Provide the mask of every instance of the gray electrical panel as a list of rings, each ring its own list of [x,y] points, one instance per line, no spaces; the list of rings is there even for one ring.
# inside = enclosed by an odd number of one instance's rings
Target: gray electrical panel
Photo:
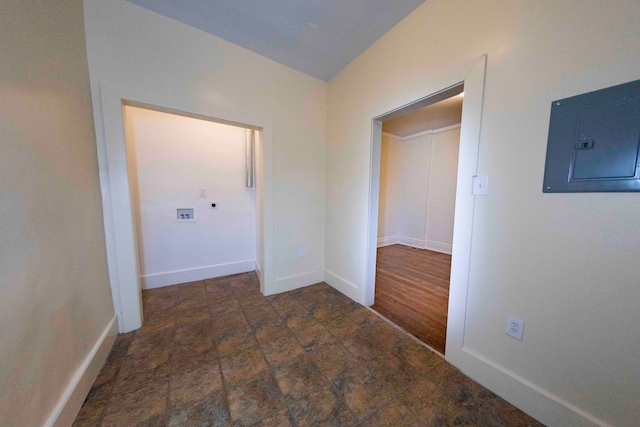
[[[571,192],[631,192],[640,191],[640,80],[552,102],[544,178],[543,193]]]

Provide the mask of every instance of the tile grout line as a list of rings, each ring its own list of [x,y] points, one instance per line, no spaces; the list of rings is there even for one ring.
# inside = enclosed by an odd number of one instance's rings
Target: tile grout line
[[[166,402],[167,408],[165,414],[164,426],[165,424],[167,426],[171,410],[171,381],[173,373],[173,362],[174,360],[173,355],[174,351],[175,339],[176,330],[178,326],[177,319],[178,316],[177,311],[177,304],[176,306],[176,310],[174,314],[174,326],[172,334],[170,358],[169,359],[169,371],[167,381],[167,391]]]
[[[268,371],[271,375],[272,379],[275,383],[281,393],[283,398],[284,407],[290,415],[291,413],[290,408],[286,401],[285,395],[279,385],[273,373],[273,369],[271,365],[265,355],[260,342],[255,335],[252,325],[248,318],[244,309],[245,307],[241,305],[240,309],[247,323],[252,329],[252,333],[257,343],[257,347],[265,362]],[[266,418],[276,413],[283,408],[279,408],[269,413],[255,422],[249,425],[252,426],[257,424]],[[270,302],[266,296],[262,295],[267,302],[271,308],[279,317],[281,320],[281,317],[277,311],[272,307]],[[297,427],[297,422],[294,420],[292,414],[290,418],[294,421],[295,425],[294,427]],[[286,330],[289,330],[288,326]],[[275,338],[277,341],[278,337]]]
[[[325,384],[299,398],[295,402],[299,401],[306,397],[317,390],[321,390],[323,387],[328,386],[329,390],[332,394],[338,403],[345,407],[355,421],[354,426],[361,424],[353,411],[345,401],[341,399],[335,389],[333,383],[336,379],[328,379],[325,374],[323,376],[325,380]],[[341,346],[340,338],[335,336],[330,330],[326,328],[321,320],[314,318],[314,322],[310,322],[306,327],[318,324],[327,330],[327,331]],[[306,350],[293,330],[289,329],[290,331],[296,341],[304,351],[304,354],[308,356],[311,352]],[[295,302],[305,310],[308,311],[296,298],[294,298]],[[340,316],[340,314],[337,314],[328,318],[324,320],[327,321]],[[338,375],[340,376],[349,371],[348,370]],[[344,350],[351,354],[346,347]],[[317,366],[313,360],[310,361],[313,363],[317,368]]]
[[[339,377],[350,371],[349,369],[339,374],[335,379],[326,379],[326,383],[325,385],[329,387],[329,390],[337,401],[343,406],[344,406],[351,415],[355,421],[353,426],[361,425],[361,422],[346,401],[340,397],[340,395],[335,388],[334,383]],[[337,342],[340,345],[344,348],[347,353],[353,356],[351,352],[342,344],[342,339],[338,337],[327,328],[322,321],[315,319],[318,323],[311,323],[311,325],[318,324],[327,330],[327,331]],[[302,348],[306,355],[308,352],[299,340],[296,334],[292,332],[294,338]],[[336,314],[335,316],[331,316],[324,319],[325,322],[338,317],[343,314]],[[301,306],[302,306],[297,299],[296,301]],[[316,363],[312,359],[312,363]],[[344,315],[351,314],[348,313]]]
[[[394,401],[402,394],[419,381],[422,377],[418,376],[410,381],[407,385],[395,393],[388,399],[381,403],[382,404],[370,414],[362,418],[359,422],[362,423],[368,420]],[[405,335],[408,335],[415,340],[415,338],[399,327],[380,315],[369,307],[362,306],[375,314],[382,319],[397,329]],[[375,356],[371,359],[363,362],[366,364],[374,361],[375,360],[381,360],[385,355],[390,355],[400,358],[396,356],[393,350],[389,350],[383,355]],[[328,332],[342,342],[342,338],[336,336],[330,331]],[[425,374],[435,368],[435,366],[423,372]],[[360,327],[365,327],[365,324],[354,323]],[[370,374],[373,374],[366,365],[365,367]],[[367,327],[366,332],[371,325],[371,324],[366,324]],[[428,350],[432,351],[431,347],[425,346]],[[341,376],[350,371],[345,371]],[[345,405],[350,409],[350,408],[345,401]],[[350,316],[350,320],[354,320]],[[440,354],[436,352],[436,354]],[[361,360],[363,359],[357,358]]]
[[[317,390],[321,390],[323,387],[328,386],[329,390],[339,403],[346,407],[349,412],[354,418],[357,422],[357,419],[352,412],[348,405],[336,396],[333,390],[333,386],[332,384],[333,380],[327,378],[323,371],[323,377],[325,380],[325,384],[320,386],[312,391],[299,398],[294,402],[298,402]],[[294,331],[289,328],[289,329],[295,340],[302,349],[304,355],[310,357],[312,363],[317,367],[316,363],[312,359],[308,354],[312,352],[307,351],[304,345],[303,346],[298,337]],[[323,327],[322,322],[314,318],[314,322],[311,322],[307,325],[300,328],[311,326],[317,324]],[[309,311],[301,305],[297,299],[294,298],[296,303],[300,306],[306,311]],[[327,330],[329,334],[333,336],[330,331]]]
[[[229,419],[229,424],[232,425],[231,408],[228,396],[227,387],[222,368],[221,360],[222,356],[221,356],[218,348],[217,335],[215,331],[215,326],[213,323],[214,319],[211,313],[210,301],[207,297],[207,307],[209,312],[210,318],[210,322],[214,331],[214,336],[212,339],[216,353],[218,365],[218,367],[220,374],[223,391],[224,399]],[[237,300],[234,295],[233,299]],[[205,290],[206,293],[206,287]]]
[[[109,394],[107,398],[104,406],[102,410],[99,418],[98,425],[102,425],[104,418],[106,415],[106,411],[109,404],[113,396],[113,392],[115,388],[116,382],[121,370],[122,366],[117,368],[117,372],[114,378],[113,383],[110,388]],[[132,332],[133,335],[132,342],[135,338],[135,331]],[[127,347],[127,353],[131,343],[131,341]],[[126,351],[124,356],[126,359]],[[108,362],[108,357],[107,360]]]
[[[330,390],[338,402],[345,406],[352,415],[358,425],[357,417],[352,413],[351,409],[345,402],[340,399],[335,395],[332,383],[333,381],[326,378],[324,384],[313,390],[305,394],[299,398],[295,400],[288,404],[285,397],[285,406],[291,416],[291,422],[292,420],[297,427],[297,423],[298,424],[292,414],[291,408],[291,404],[299,401],[310,395],[312,393],[323,388],[328,385]],[[287,324],[286,328],[289,333],[300,346],[304,352],[303,355],[308,355],[308,352],[300,342],[298,338],[291,328]],[[259,343],[258,348],[266,362],[267,366],[272,374],[273,375],[274,368],[267,358]],[[280,315],[280,314],[273,306],[270,300],[265,296],[266,301],[278,316],[280,320],[284,320],[284,316]],[[256,424],[265,418],[277,412],[276,410],[262,418],[261,420],[256,421],[255,425]],[[295,302],[299,305],[304,309],[309,311],[301,305],[298,300],[294,297]],[[249,324],[249,322],[243,307],[243,313],[245,316],[245,318]],[[334,317],[338,317],[339,314],[334,315],[336,316],[330,317],[324,320],[328,320]],[[314,318],[314,320],[319,324],[323,324],[319,320]],[[310,325],[317,324],[314,322],[310,322]],[[336,338],[330,331],[328,331],[330,335],[334,336]],[[280,389],[280,387],[276,380],[276,384]],[[317,367],[313,361],[313,360],[310,361]],[[275,380],[275,377],[272,378]]]

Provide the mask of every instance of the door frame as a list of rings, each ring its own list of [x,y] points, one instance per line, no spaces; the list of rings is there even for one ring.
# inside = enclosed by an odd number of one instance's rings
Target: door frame
[[[262,200],[260,207],[256,202],[256,213],[259,223],[256,232],[262,231],[262,247],[257,249],[257,254],[261,249],[262,259],[256,259],[256,268],[259,272],[261,292],[268,295],[273,286],[273,124],[270,119],[243,112],[232,112],[210,107],[199,107],[180,105],[168,105],[157,99],[141,99],[138,95],[118,93],[103,83],[96,83],[92,88],[92,96],[99,101],[94,103],[94,117],[100,176],[108,266],[114,310],[118,320],[119,333],[129,332],[141,327],[143,319],[137,243],[126,151],[124,105],[131,105],[215,122],[240,125],[262,131],[259,140],[261,147],[260,156],[256,156],[256,181],[256,194],[261,190]]]
[[[464,356],[463,348],[470,266],[475,197],[472,193],[472,177],[477,175],[486,63],[486,55],[482,55],[465,77],[461,80],[454,77],[440,90],[372,118],[371,160],[370,169],[368,229],[365,280],[361,298],[365,305],[370,306],[374,304],[377,250],[379,203],[382,122],[449,97],[446,93],[463,84],[465,93],[463,105],[460,132],[460,146],[457,176],[452,257],[445,358],[456,366]]]

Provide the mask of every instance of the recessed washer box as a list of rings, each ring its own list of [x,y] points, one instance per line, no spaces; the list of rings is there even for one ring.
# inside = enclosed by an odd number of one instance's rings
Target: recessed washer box
[[[176,211],[176,221],[182,222],[183,221],[195,221],[195,213],[193,208],[177,208]]]
[[[548,193],[579,192],[640,192],[640,80],[552,102],[550,124],[546,157],[543,192]]]

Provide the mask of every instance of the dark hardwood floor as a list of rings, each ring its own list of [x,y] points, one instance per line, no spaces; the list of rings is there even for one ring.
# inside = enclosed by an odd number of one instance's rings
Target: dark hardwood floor
[[[377,249],[377,266],[375,300],[372,308],[443,354],[445,350],[451,257],[447,254],[400,245],[392,245]]]

